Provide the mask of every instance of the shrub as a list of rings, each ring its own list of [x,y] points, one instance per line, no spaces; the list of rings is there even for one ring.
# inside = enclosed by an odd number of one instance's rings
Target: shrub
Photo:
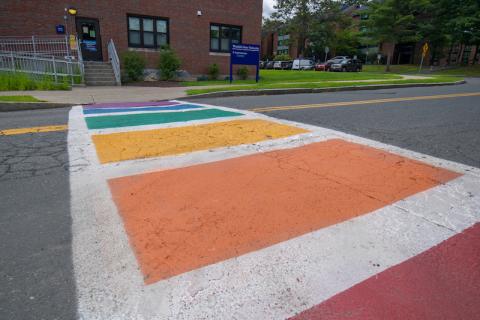
[[[126,51],[122,56],[122,60],[124,71],[127,77],[127,80],[132,81],[138,81],[143,75],[144,70],[146,63],[145,58],[138,53],[133,51]]]
[[[166,46],[161,49],[160,55],[159,68],[162,80],[170,80],[174,78],[176,74],[176,71],[181,67],[181,62],[173,50]]]
[[[248,68],[244,66],[245,67],[239,67],[241,68],[237,69],[237,76],[242,80],[246,80],[248,77],[248,72],[249,74]]]
[[[205,81],[209,80],[209,77],[208,77],[204,75],[201,75],[197,77],[197,81]]]
[[[276,56],[275,55],[274,61],[289,61],[293,59],[287,54],[281,54]]]
[[[210,81],[211,80],[217,80],[219,75],[220,70],[219,69],[218,65],[215,63],[211,65],[210,65],[208,69],[208,73]]]

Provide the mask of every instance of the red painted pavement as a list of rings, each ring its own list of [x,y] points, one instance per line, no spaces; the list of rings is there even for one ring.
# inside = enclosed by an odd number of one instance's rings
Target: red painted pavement
[[[425,252],[410,259],[405,262],[384,271],[314,307],[292,318],[296,320],[313,319],[418,319],[430,319],[434,320],[447,319],[480,319],[480,222],[472,227]]]

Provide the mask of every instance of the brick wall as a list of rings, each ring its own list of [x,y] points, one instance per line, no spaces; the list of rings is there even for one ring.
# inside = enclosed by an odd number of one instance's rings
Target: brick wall
[[[209,53],[210,33],[210,23],[218,23],[242,26],[242,43],[260,44],[261,38],[262,0],[184,0],[180,1],[162,0],[79,0],[62,1],[48,0],[0,0],[0,36],[55,35],[55,25],[64,23],[64,8],[70,6],[78,8],[78,16],[99,19],[104,59],[108,56],[106,47],[109,39],[113,39],[120,54],[128,49],[127,26],[127,13],[152,16],[167,17],[170,21],[170,46],[175,50],[182,60],[182,68],[193,74],[205,74],[208,66],[213,63],[219,64],[223,74],[228,73],[229,54]],[[138,50],[147,58],[149,67],[156,67],[158,60],[158,51],[150,49],[129,49]],[[68,25],[68,30],[75,30],[75,24],[73,18]],[[197,16],[197,10],[202,11],[202,16]]]

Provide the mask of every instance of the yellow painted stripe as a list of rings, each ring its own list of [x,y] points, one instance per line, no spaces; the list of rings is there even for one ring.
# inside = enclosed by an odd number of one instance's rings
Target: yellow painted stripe
[[[64,131],[68,129],[68,125],[55,125],[51,126],[42,126],[36,127],[20,128],[12,129],[0,130],[0,135],[15,135],[33,133],[47,132],[60,131]]]
[[[254,119],[256,120],[240,120],[212,123],[201,125],[159,129],[142,131],[123,132],[110,134],[95,135],[91,136],[95,144],[100,163],[106,163],[145,158],[180,154],[209,149],[253,143],[265,140],[281,138],[308,132],[308,130],[264,120]]]
[[[386,103],[407,101],[430,100],[451,98],[460,97],[480,96],[480,92],[476,92],[474,93],[468,93],[450,94],[440,95],[422,96],[410,97],[394,98],[384,99],[362,100],[353,101],[337,102],[318,104],[297,105],[291,106],[284,106],[262,107],[250,109],[250,111],[259,112],[268,112],[286,110],[296,110],[301,109],[322,108],[329,107],[346,106],[359,105],[381,103]]]

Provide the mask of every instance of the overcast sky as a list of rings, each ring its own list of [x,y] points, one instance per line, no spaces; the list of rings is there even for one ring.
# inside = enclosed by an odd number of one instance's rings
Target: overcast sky
[[[276,1],[277,0],[263,0],[263,16],[264,16],[268,17],[274,11],[273,7]]]

